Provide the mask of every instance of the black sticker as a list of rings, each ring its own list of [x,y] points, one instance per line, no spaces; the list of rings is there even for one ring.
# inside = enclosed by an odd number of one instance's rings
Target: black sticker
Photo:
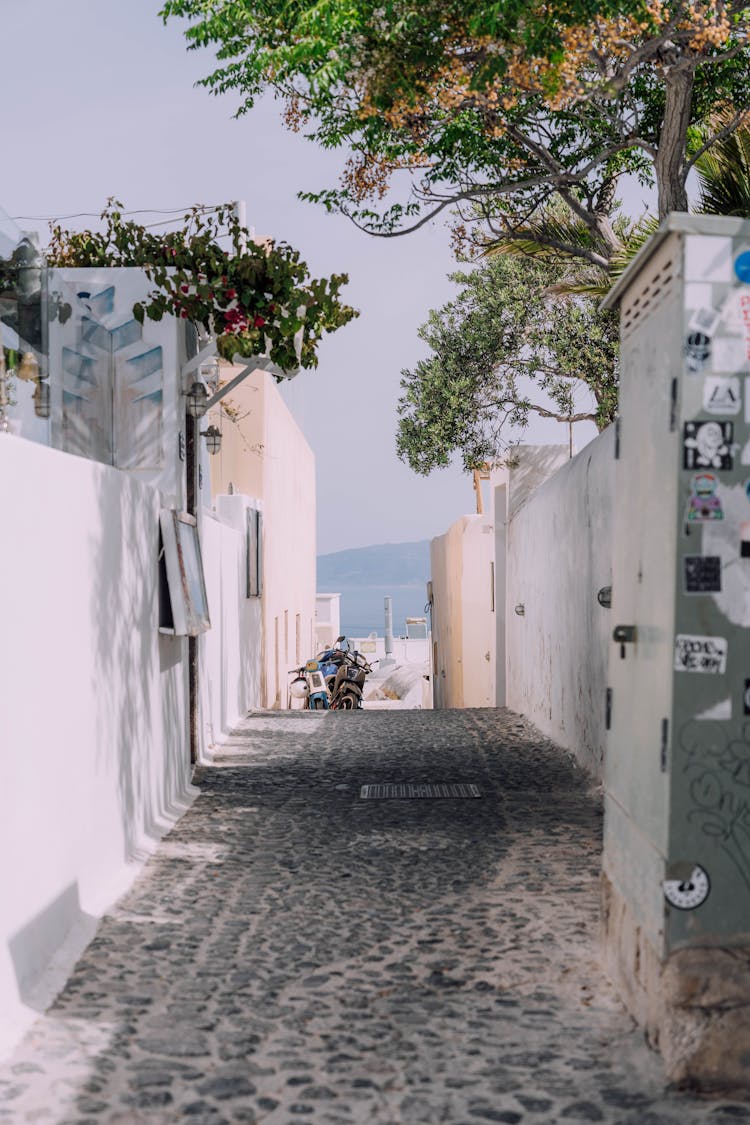
[[[686,351],[686,366],[688,371],[697,372],[701,370],[711,355],[710,338],[702,332],[694,331],[687,336],[685,349]]]
[[[689,594],[710,593],[721,593],[721,558],[717,556],[685,556],[684,561],[685,585],[685,592]]]
[[[693,421],[685,423],[683,442],[683,468],[690,470],[707,468],[730,470],[734,467],[731,449],[733,438],[733,423],[729,421]]]
[[[750,715],[750,679],[745,679],[744,683],[743,706],[743,711],[745,716]]]
[[[750,522],[743,522],[740,526],[740,558],[750,558]]]

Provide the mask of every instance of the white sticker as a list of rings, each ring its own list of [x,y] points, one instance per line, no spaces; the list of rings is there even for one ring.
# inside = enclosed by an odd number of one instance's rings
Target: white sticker
[[[745,377],[745,405],[744,418],[746,423],[750,424],[750,377]]]
[[[715,372],[734,372],[747,369],[748,363],[744,342],[742,338],[737,336],[720,337],[713,339],[712,367]]]
[[[710,674],[724,674],[726,667],[728,644],[725,638],[681,634],[676,636],[675,645],[674,667],[675,671]]]
[[[695,720],[700,721],[709,721],[713,720],[720,721],[731,720],[732,716],[732,700],[730,696],[725,699],[720,701],[694,716]]]
[[[721,318],[721,312],[709,307],[702,307],[693,312],[689,322],[689,328],[702,333],[710,337],[712,336]]]
[[[688,878],[684,880],[674,879],[663,880],[663,889],[665,897],[670,904],[678,909],[689,910],[697,908],[706,900],[710,892],[710,882],[707,872],[699,865],[695,865]]]
[[[737,415],[741,408],[741,383],[738,376],[722,376],[710,375],[705,378],[703,389],[703,409],[709,413],[721,415]]]
[[[750,466],[750,441],[749,439],[743,448],[741,453],[740,462],[743,466]]]

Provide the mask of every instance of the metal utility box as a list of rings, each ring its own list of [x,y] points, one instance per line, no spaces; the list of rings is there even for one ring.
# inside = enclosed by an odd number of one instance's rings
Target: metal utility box
[[[617,424],[612,607],[613,635],[609,671],[604,870],[605,903],[604,934],[606,961],[635,1013],[660,1036],[673,1076],[693,1078],[715,1064],[707,1043],[686,1062],[678,1031],[686,984],[674,965],[696,963],[696,950],[714,950],[706,959],[718,966],[717,952],[750,948],[750,221],[674,214],[642,250],[604,303],[621,311],[620,417]],[[691,998],[709,1022],[715,1016],[705,992]],[[724,1002],[732,986],[723,978],[716,986]]]

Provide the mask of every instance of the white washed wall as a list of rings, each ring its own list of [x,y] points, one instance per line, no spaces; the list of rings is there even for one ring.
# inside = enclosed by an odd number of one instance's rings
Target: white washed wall
[[[258,503],[240,494],[216,496],[214,512],[203,511],[200,532],[211,628],[201,636],[199,679],[201,698],[201,749],[203,754],[226,737],[239,718],[250,710],[261,706],[260,680],[261,672],[261,598],[247,598],[247,566],[246,509]]]
[[[506,647],[507,705],[526,716],[544,733],[560,745],[571,750],[585,766],[600,775],[605,744],[605,699],[608,655],[612,628],[611,612],[598,604],[597,590],[611,583],[611,521],[614,498],[614,429],[609,428],[515,506],[511,474],[509,521],[506,527],[507,557]],[[524,616],[515,614],[516,605],[524,605]]]
[[[45,969],[66,941],[90,937],[94,918],[127,887],[145,856],[190,800],[185,641],[158,634],[158,491],[114,469],[4,434],[0,439],[0,763],[3,781],[3,814],[0,821],[0,1041],[9,1041],[33,1011],[35,993]]]

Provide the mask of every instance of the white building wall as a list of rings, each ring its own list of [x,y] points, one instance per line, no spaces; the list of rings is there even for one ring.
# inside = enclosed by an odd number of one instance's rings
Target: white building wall
[[[187,717],[186,641],[158,633],[158,517],[161,496],[152,486],[105,466],[4,434],[0,440],[0,622],[0,756],[4,797],[0,828],[0,1002],[3,1038],[10,1039],[32,1015],[33,996],[49,963],[65,941],[88,940],[96,918],[129,884],[142,860],[191,799]]]
[[[211,748],[222,741],[241,718],[250,710],[261,706],[261,598],[247,596],[247,508],[257,503],[240,494],[215,497],[215,511],[202,513],[200,532],[211,629],[201,635],[199,672],[201,756],[210,755]]]
[[[614,431],[611,427],[534,490],[515,502],[511,475],[510,512],[507,527],[507,599],[506,603],[507,705],[526,716],[544,733],[560,745],[571,750],[585,766],[600,775],[605,744],[605,700],[608,656],[612,627],[611,613],[596,601],[599,589],[611,583],[611,520],[614,497]],[[515,606],[524,606],[523,617],[515,613]]]
[[[341,634],[340,629],[340,593],[317,593],[316,598],[315,621],[315,651],[320,651],[331,646]],[[310,656],[314,655],[311,651]]]
[[[288,708],[289,671],[310,655],[309,646],[314,634],[316,595],[316,498],[315,457],[271,377],[264,373],[265,421],[263,490],[264,514],[264,589],[263,593],[265,634],[267,640],[265,666],[265,706]]]

